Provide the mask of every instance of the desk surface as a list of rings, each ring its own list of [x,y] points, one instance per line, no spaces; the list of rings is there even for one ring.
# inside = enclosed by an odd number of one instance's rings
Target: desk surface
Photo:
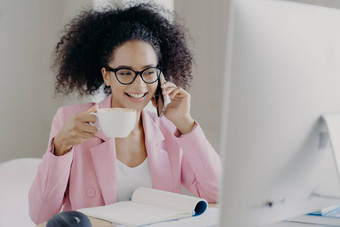
[[[327,226],[331,226],[335,227],[335,226],[339,227],[340,225],[340,218],[338,217],[329,217],[321,216],[307,215],[303,215],[288,220],[288,221],[273,224],[262,227],[306,227]]]
[[[207,209],[207,211],[203,214],[199,216],[190,218],[186,218],[174,221],[165,222],[157,223],[150,226],[159,227],[167,227],[174,226],[174,222],[176,222],[176,226],[179,227],[183,226],[187,227],[188,225],[191,226],[210,226],[218,223],[218,211],[217,209],[218,205],[216,204],[210,204],[209,202],[209,208],[213,208],[211,209]],[[109,223],[111,222],[95,218],[89,217],[90,223],[91,221],[92,226],[97,227],[113,227],[116,225]],[[44,223],[37,225],[37,227],[46,227],[47,222],[44,222]],[[208,224],[203,224],[206,223]]]
[[[174,221],[164,222],[154,224],[149,226],[156,227],[174,227],[172,226],[181,227],[193,226],[197,227],[214,226],[218,226],[218,208],[217,204],[209,204],[209,208],[203,215],[195,217],[190,218],[186,218]],[[301,227],[332,226],[340,226],[340,218],[331,218],[315,216],[304,215],[296,218],[291,219],[291,222],[281,222],[268,225],[262,227]],[[93,227],[114,227],[115,225],[107,221],[95,218],[89,217]],[[46,227],[46,222],[36,226],[39,227]]]

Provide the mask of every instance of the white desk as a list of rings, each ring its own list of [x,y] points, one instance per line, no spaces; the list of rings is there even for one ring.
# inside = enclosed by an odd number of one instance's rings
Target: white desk
[[[305,227],[309,226],[314,227],[319,226],[338,227],[340,227],[340,218],[328,217],[314,216],[308,215],[304,215],[302,216],[290,219],[290,221],[288,222],[282,222],[265,226],[263,227]]]
[[[186,218],[173,221],[164,222],[153,224],[147,226],[154,227],[186,227],[190,226],[199,227],[218,227],[218,220],[219,216],[218,212],[218,208],[213,207],[209,207],[202,215],[195,217]],[[111,225],[110,222],[105,221],[90,217],[91,224],[95,227],[123,227],[123,225],[116,224]],[[46,222],[36,226],[39,227],[44,227],[46,226]]]
[[[172,226],[181,227],[193,226],[198,227],[219,227],[218,223],[219,219],[218,208],[209,208],[204,214],[196,217],[187,218],[174,221],[164,222],[153,224],[149,227],[174,227]],[[296,222],[283,222],[262,226],[260,227],[314,227],[321,226],[336,227],[340,227],[340,218],[331,218],[316,216],[308,216],[303,216],[291,219],[291,220]],[[94,227],[120,227],[123,225],[112,225],[108,222],[94,218],[90,218],[91,222]],[[36,227],[45,227],[47,223],[44,223]],[[317,224],[311,224],[313,223],[319,223]]]
[[[219,227],[218,222],[219,217],[217,208],[209,208],[204,215],[196,217],[178,220],[179,221],[164,222],[151,225],[153,227],[174,227],[172,226],[181,227],[193,226],[198,227]],[[261,227],[314,227],[321,226],[336,227],[340,227],[340,218],[323,217],[317,216],[306,215],[290,219],[290,221],[282,222],[277,223],[268,225]]]

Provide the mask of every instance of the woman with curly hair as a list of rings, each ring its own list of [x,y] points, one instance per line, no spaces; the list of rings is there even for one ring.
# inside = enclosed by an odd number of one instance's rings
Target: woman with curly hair
[[[98,12],[91,10],[85,10],[68,25],[55,51],[56,91],[66,95],[76,91],[83,95],[92,95],[103,88],[107,96],[100,104],[91,103],[69,106],[59,108],[53,120],[48,146],[29,193],[30,216],[35,223],[44,222],[63,209],[64,211],[109,204],[128,199],[137,187],[142,186],[179,193],[182,185],[197,196],[216,203],[221,169],[221,160],[206,138],[198,123],[190,115],[190,95],[186,90],[191,78],[192,57],[188,49],[182,27],[175,22],[168,20],[165,11],[153,4],[138,4],[132,6]],[[115,108],[113,107],[137,109],[137,122],[131,133],[126,138],[108,138],[90,123],[96,123],[96,117],[90,112],[96,112],[98,108]],[[155,113],[143,110],[150,100],[155,104],[155,94],[160,74],[163,73],[166,81],[161,86],[164,95],[169,95],[171,102],[165,112],[163,117],[159,118]],[[127,70],[129,77],[122,82],[119,70]],[[155,77],[148,77],[150,70]]]

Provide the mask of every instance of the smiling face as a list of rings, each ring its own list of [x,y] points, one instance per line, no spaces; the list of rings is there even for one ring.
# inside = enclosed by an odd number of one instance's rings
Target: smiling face
[[[121,84],[116,78],[114,72],[108,71],[104,68],[102,68],[102,74],[106,85],[111,87],[112,95],[112,100],[111,107],[118,107],[135,109],[138,111],[142,110],[148,103],[154,95],[157,88],[157,81],[152,84],[146,84],[139,75],[137,77],[132,84],[126,85]],[[135,40],[133,41],[128,41],[114,50],[111,60],[108,64],[108,66],[114,69],[122,67],[131,69],[135,71],[141,71],[147,68],[157,66],[157,57],[153,47],[148,43],[143,41]]]

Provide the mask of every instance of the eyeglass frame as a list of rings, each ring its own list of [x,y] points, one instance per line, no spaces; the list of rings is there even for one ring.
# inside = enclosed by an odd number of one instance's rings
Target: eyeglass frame
[[[159,80],[159,78],[162,72],[162,68],[158,66],[153,67],[149,67],[144,69],[140,71],[136,71],[128,67],[124,67],[112,68],[109,66],[105,66],[104,68],[109,71],[114,72],[116,78],[118,82],[124,85],[129,85],[133,83],[139,74],[141,78],[146,84],[152,84]],[[123,83],[119,80],[117,75],[116,72],[122,69],[125,69],[133,71],[135,74],[134,78],[133,79],[130,83]],[[157,75],[157,79],[155,81],[151,82],[146,82],[143,77],[143,72],[147,70],[151,69],[154,68],[155,68],[159,70],[159,74]]]

